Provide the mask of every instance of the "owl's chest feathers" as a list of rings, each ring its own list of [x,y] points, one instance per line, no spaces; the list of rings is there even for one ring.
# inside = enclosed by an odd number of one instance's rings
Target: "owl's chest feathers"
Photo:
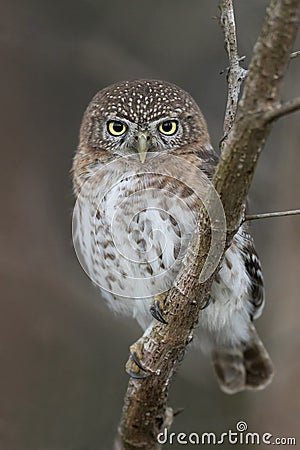
[[[134,169],[126,172],[117,170],[112,171],[108,170],[104,171],[95,177],[93,179],[87,187],[82,198],[91,205],[91,212],[92,216],[96,207],[100,218],[100,223],[111,226],[114,221],[121,224],[123,218],[126,225],[134,224],[135,228],[144,227],[142,220],[139,226],[139,218],[144,217],[147,210],[147,216],[154,227],[158,225],[160,227],[167,217],[173,214],[178,215],[178,211],[185,210],[194,210],[199,202],[198,197],[188,188],[181,182],[169,176],[157,173],[136,173]],[[125,231],[130,232],[130,228],[126,228],[118,231]],[[156,217],[159,217],[159,223],[156,223]],[[153,213],[156,209],[160,214]],[[127,216],[131,217],[130,221],[126,218]],[[185,222],[181,216],[179,220]],[[122,175],[120,178],[120,171]]]
[[[98,229],[99,233],[109,228],[117,249],[121,250],[122,254],[134,261],[147,262],[155,266],[155,260],[159,259],[163,268],[167,268],[178,258],[178,247],[188,240],[195,225],[194,210],[196,200],[191,196],[183,201],[180,197],[182,187],[175,184],[169,180],[156,177],[156,182],[150,176],[133,177],[129,175],[116,184],[112,188],[104,197],[99,207],[100,222],[103,226]],[[169,253],[172,248],[172,255]]]
[[[107,183],[95,184],[93,189],[82,198],[79,221],[82,229],[81,234],[84,235],[84,228],[89,228],[85,233],[85,243],[82,238],[81,246],[86,263],[93,275],[94,281],[103,288],[116,294],[131,297],[149,297],[169,289],[175,277],[195,225],[195,218],[194,211],[196,199],[192,195],[181,198],[182,186],[165,177],[156,177],[146,174],[139,176],[129,173],[118,180],[107,178]]]

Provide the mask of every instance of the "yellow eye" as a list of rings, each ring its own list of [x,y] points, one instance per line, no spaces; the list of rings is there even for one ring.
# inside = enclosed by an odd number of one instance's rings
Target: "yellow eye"
[[[127,125],[124,123],[120,121],[116,120],[112,120],[108,122],[108,130],[111,135],[116,136],[120,136],[125,133],[127,129]]]
[[[158,128],[159,132],[165,135],[170,135],[168,136],[175,134],[178,128],[178,122],[175,120],[167,120],[160,123]]]

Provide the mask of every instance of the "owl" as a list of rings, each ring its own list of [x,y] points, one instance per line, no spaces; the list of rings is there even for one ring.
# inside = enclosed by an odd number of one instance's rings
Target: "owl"
[[[73,236],[76,251],[81,264],[92,280],[100,288],[102,296],[113,311],[135,318],[146,334],[157,320],[166,324],[163,309],[165,297],[175,279],[196,226],[196,218],[206,190],[214,174],[219,159],[211,145],[206,122],[197,104],[189,94],[174,84],[157,80],[135,80],[119,82],[102,90],[95,95],[85,111],[80,131],[79,143],[73,164],[74,191],[77,199],[74,211]],[[261,266],[251,237],[243,224],[227,250],[211,288],[210,299],[200,314],[194,340],[204,353],[210,355],[220,387],[225,393],[233,393],[246,389],[262,389],[271,381],[273,370],[271,361],[254,327],[254,320],[260,316],[264,305],[264,290]],[[146,376],[142,362],[142,349],[133,350],[127,371],[132,377],[141,378]]]

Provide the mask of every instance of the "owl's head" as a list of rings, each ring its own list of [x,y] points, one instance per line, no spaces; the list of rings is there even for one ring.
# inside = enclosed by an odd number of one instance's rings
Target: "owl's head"
[[[157,80],[136,80],[116,83],[98,92],[92,100],[85,113],[80,131],[80,150],[86,152],[107,152],[111,154],[122,156],[131,155],[139,159],[143,163],[151,152],[171,152],[193,144],[202,145],[208,144],[209,140],[206,123],[196,103],[188,93],[173,84]]]

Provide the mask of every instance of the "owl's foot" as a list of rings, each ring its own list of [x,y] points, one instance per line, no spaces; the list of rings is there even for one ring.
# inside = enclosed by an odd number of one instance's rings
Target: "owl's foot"
[[[144,344],[141,340],[137,342],[130,346],[130,355],[129,359],[126,364],[125,369],[129,376],[136,379],[142,379],[146,378],[149,374],[147,373],[147,369],[145,368],[141,362],[141,361],[143,354],[143,348]]]
[[[165,300],[166,299],[168,295],[168,291],[164,292],[164,293],[154,296],[154,300],[151,305],[150,308],[150,312],[153,317],[158,321],[164,324],[165,324],[169,323],[164,319],[162,312]]]

